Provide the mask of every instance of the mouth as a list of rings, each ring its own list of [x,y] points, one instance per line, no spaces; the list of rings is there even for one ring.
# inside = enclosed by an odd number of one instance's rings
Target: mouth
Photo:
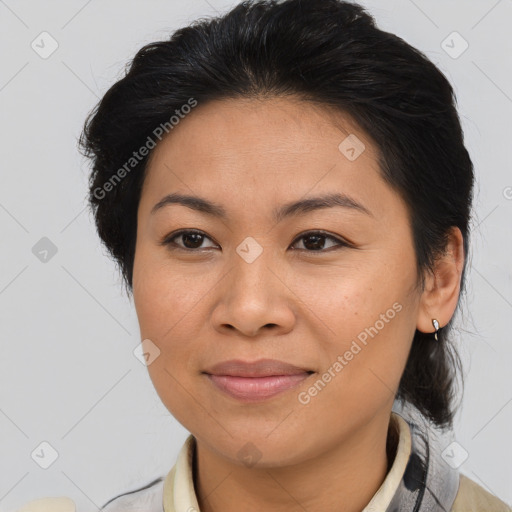
[[[218,364],[203,372],[216,389],[240,401],[247,402],[256,402],[265,400],[298,386],[311,375],[316,372],[311,370],[292,365],[278,360],[263,359],[255,362],[246,362],[239,360],[231,360]]]

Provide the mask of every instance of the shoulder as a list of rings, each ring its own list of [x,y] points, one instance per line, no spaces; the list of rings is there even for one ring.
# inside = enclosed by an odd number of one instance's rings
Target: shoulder
[[[457,495],[453,504],[451,512],[512,512],[512,508],[495,496],[487,491],[481,486],[460,472],[460,481]]]
[[[70,498],[64,497],[46,497],[30,501],[20,508],[16,509],[16,512],[76,512],[75,503]]]
[[[101,508],[101,512],[139,512],[143,510],[146,512],[163,512],[163,490],[164,478],[160,477],[143,487],[123,494],[112,499]]]
[[[163,488],[164,478],[160,477],[144,486],[134,490],[126,492],[111,499],[98,510],[101,512],[163,512]],[[22,507],[13,512],[77,512],[76,505],[72,499],[65,497],[48,497],[34,500],[27,503]]]

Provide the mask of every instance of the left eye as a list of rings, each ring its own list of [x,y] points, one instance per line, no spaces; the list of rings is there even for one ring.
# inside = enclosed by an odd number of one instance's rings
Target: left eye
[[[302,235],[297,238],[293,245],[298,241],[303,240],[307,240],[307,243],[302,242],[305,249],[299,249],[301,250],[305,250],[308,252],[312,252],[321,250],[325,251],[325,240],[330,240],[334,242],[334,245],[329,248],[348,246],[349,244],[344,241],[333,236],[327,234],[320,231],[314,231]]]
[[[204,248],[200,246],[205,239],[212,240],[201,231],[191,230],[184,230],[167,237],[162,241],[162,245],[168,246],[172,249],[179,249],[187,251],[196,251]],[[350,244],[338,238],[321,231],[312,231],[303,234],[296,238],[292,246],[303,240],[303,248],[297,249],[309,252],[326,252],[325,241],[329,240],[334,242],[334,246],[326,248],[331,249],[334,247],[348,247]],[[178,244],[174,240],[182,238],[182,245]]]

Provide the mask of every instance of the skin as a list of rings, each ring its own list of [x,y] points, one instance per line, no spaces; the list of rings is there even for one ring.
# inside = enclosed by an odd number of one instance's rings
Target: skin
[[[142,339],[151,339],[161,353],[147,368],[156,390],[168,410],[197,440],[193,474],[201,512],[221,512],[244,510],[315,511],[336,510],[342,502],[344,512],[361,511],[384,481],[387,470],[386,442],[392,405],[416,330],[433,333],[432,317],[443,327],[451,319],[457,304],[464,255],[460,230],[453,228],[446,254],[439,261],[433,274],[427,274],[424,291],[418,288],[414,247],[407,208],[401,197],[381,179],[374,142],[346,115],[292,98],[219,100],[198,106],[155,148],[151,156],[138,210],[137,240],[133,276],[133,293]],[[251,361],[272,357],[316,372],[299,386],[259,403],[243,403],[220,392],[202,372],[216,363],[235,358]],[[397,302],[403,307],[378,332],[306,406],[298,401],[298,393],[309,389],[365,329],[371,326]],[[271,211],[285,203],[330,192],[345,193],[364,205],[372,215],[344,207],[324,208],[274,222]],[[229,217],[224,221],[175,203],[150,214],[152,209],[167,193],[194,194],[223,205]],[[352,162],[337,147],[351,133],[365,143],[365,150]],[[186,228],[200,230],[205,238],[190,242],[179,236],[173,240],[182,250],[159,244],[170,233]],[[264,251],[250,264],[235,249],[250,235]],[[315,252],[313,239],[301,235],[320,229],[353,245],[338,247],[335,239],[323,238]],[[254,455],[250,465],[238,455],[243,446]]]

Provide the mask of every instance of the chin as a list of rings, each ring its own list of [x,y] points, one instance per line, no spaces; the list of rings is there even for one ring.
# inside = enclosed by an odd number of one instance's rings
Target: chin
[[[233,438],[227,434],[221,438],[211,439],[199,437],[206,443],[216,452],[232,462],[242,467],[260,469],[280,467],[294,464],[307,457],[304,452],[304,448],[302,442],[289,436],[280,437],[276,435],[268,435],[260,430],[251,431],[247,430],[243,431],[241,430],[239,435],[233,435]],[[300,452],[296,451],[299,446],[301,447]]]

